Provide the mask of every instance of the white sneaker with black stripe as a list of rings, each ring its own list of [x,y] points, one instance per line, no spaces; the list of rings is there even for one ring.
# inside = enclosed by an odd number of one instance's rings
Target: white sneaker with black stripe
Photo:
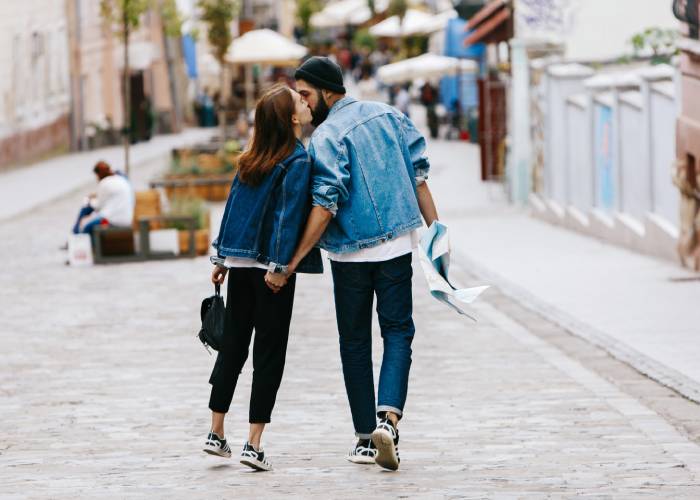
[[[232,453],[230,448],[228,444],[224,438],[220,437],[215,433],[212,430],[208,435],[204,446],[203,451],[209,454],[218,456],[226,458],[230,458]]]
[[[377,454],[375,460],[376,464],[386,469],[395,471],[399,468],[400,460],[398,448],[399,436],[398,431],[391,421],[387,418],[382,418],[372,435],[372,440],[377,450]]]
[[[374,464],[377,451],[376,448],[370,439],[359,439],[355,445],[351,449],[346,457],[348,461],[358,464]]]
[[[247,442],[246,442],[241,453],[240,459],[240,463],[259,471],[268,471],[272,470],[272,466],[265,457],[264,449],[257,449]]]

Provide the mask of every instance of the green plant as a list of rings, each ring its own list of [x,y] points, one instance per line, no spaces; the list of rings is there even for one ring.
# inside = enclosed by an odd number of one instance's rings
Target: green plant
[[[225,58],[233,39],[230,26],[240,9],[240,0],[199,0],[198,6],[201,11],[200,18],[207,26],[207,39],[212,48],[212,52],[220,67],[220,89],[221,103],[227,97],[225,72],[226,66]],[[219,116],[221,142],[225,141],[226,125],[226,116],[224,107],[220,105]]]
[[[128,176],[130,163],[129,158],[129,125],[131,121],[130,104],[130,80],[129,47],[132,32],[137,30],[140,26],[142,16],[150,9],[157,8],[164,25],[164,29],[169,36],[178,36],[182,21],[177,11],[176,0],[100,0],[100,11],[103,21],[114,29],[115,35],[123,42],[123,106],[124,136],[123,140],[125,159],[125,172]]]
[[[390,0],[388,10],[389,15],[394,15],[398,16],[401,25],[408,9],[408,0]]]
[[[652,54],[651,59],[652,64],[669,63],[672,56],[678,52],[675,44],[678,36],[677,31],[673,29],[664,29],[656,27],[649,27],[631,37],[630,41],[635,56],[640,56],[646,51],[651,51]]]
[[[297,20],[305,37],[308,37],[312,31],[310,22],[312,15],[321,10],[321,5],[319,0],[297,0],[296,4],[297,4],[296,14]]]
[[[356,31],[353,38],[353,46],[360,48],[365,48],[371,51],[375,50],[377,45],[376,38],[370,34],[368,29],[361,29]]]
[[[195,220],[195,229],[206,229],[209,225],[209,210],[205,201],[200,198],[192,197],[176,197],[171,200],[168,212],[168,216],[187,217],[193,217]],[[168,227],[180,230],[188,229],[188,225],[183,222],[169,222]]]

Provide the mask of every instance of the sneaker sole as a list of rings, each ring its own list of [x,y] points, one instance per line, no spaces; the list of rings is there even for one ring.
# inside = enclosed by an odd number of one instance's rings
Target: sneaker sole
[[[203,449],[204,452],[208,454],[224,458],[230,458],[232,453],[228,452],[224,452],[218,448],[211,446],[205,446]]]
[[[258,471],[271,471],[272,467],[260,461],[250,458],[241,458],[240,463]]]
[[[372,441],[377,449],[377,454],[375,458],[375,463],[381,467],[393,471],[398,470],[399,466],[398,458],[396,454],[396,449],[392,437],[388,431],[377,429],[372,433],[371,437]]]
[[[357,464],[367,465],[368,464],[375,464],[375,459],[371,457],[361,456],[346,456],[346,459],[350,462]]]

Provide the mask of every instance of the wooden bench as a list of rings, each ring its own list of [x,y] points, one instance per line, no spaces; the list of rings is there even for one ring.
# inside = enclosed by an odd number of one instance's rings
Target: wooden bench
[[[149,260],[157,260],[190,257],[196,257],[195,239],[196,221],[194,217],[161,215],[160,193],[153,189],[135,193],[134,221],[131,227],[105,226],[99,226],[94,229],[92,234],[93,252],[93,259],[96,264],[133,262]],[[189,245],[188,252],[177,254],[173,252],[153,252],[150,247],[150,232],[175,223],[183,224],[189,233]]]

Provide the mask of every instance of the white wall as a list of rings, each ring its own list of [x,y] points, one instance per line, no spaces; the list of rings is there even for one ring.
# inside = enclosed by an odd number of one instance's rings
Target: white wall
[[[650,180],[650,175],[645,158],[647,150],[643,147],[646,141],[643,131],[642,109],[623,100],[620,103],[620,157],[621,179],[620,185],[621,191],[621,211],[641,220],[647,212],[651,211]]]
[[[566,196],[567,192],[566,166],[567,160],[566,129],[566,102],[569,97],[583,90],[583,78],[572,78],[568,77],[560,78],[550,75],[548,79],[547,114],[547,142],[545,164],[545,191],[550,198],[561,203],[567,202]]]
[[[656,91],[652,86],[651,100],[652,134],[654,138],[652,153],[652,164],[654,207],[654,212],[675,224],[678,219],[679,207],[679,191],[672,183],[671,177],[675,156],[675,130],[676,114],[675,101],[665,92]],[[667,82],[672,87],[673,83]]]
[[[566,104],[567,114],[566,126],[567,140],[567,160],[565,166],[567,170],[567,202],[582,211],[588,210],[593,204],[593,177],[591,157],[590,122],[587,108],[571,102]]]
[[[68,43],[66,27],[66,14],[63,2],[51,0],[0,1],[0,138],[20,131],[34,129],[50,123],[68,112],[70,102],[68,56]]]
[[[566,58],[571,61],[593,61],[614,59],[626,54],[631,54],[632,50],[629,40],[633,34],[637,33],[648,27],[678,28],[678,21],[672,16],[671,0],[551,0],[559,9],[552,9],[549,2],[538,0],[516,0],[515,13],[515,22],[516,36],[520,38],[558,38],[566,43]]]

